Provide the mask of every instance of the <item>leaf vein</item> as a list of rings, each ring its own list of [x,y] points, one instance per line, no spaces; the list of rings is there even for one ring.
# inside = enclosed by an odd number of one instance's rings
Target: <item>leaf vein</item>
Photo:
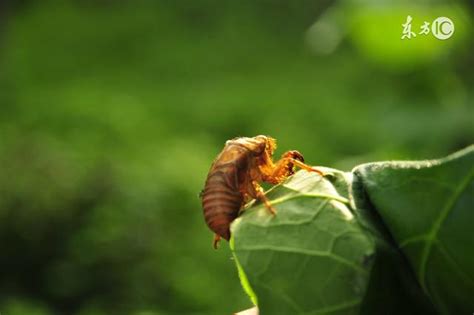
[[[311,250],[299,248],[294,248],[281,246],[267,245],[255,245],[253,246],[246,246],[239,248],[234,249],[237,251],[257,251],[262,250],[282,252],[289,253],[306,255],[320,257],[327,257],[331,258],[356,270],[365,274],[368,272],[363,268],[342,257],[326,251],[321,251]]]
[[[454,208],[456,202],[464,191],[468,186],[474,175],[474,166],[466,177],[465,177],[452,196],[448,201],[438,217],[429,233],[428,233],[425,246],[423,249],[420,265],[419,274],[420,282],[425,291],[428,292],[426,285],[426,267],[428,259],[431,253],[432,248],[437,239],[437,235],[442,225],[449,214]]]

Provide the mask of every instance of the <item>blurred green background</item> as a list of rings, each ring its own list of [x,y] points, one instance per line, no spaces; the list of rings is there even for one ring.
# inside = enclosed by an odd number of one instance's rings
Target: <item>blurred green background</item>
[[[288,149],[299,149],[309,163],[349,170],[359,163],[387,159],[419,159],[440,157],[474,142],[474,38],[472,22],[473,2],[425,1],[419,4],[360,1],[79,1],[8,1],[0,3],[0,313],[8,315],[28,314],[37,315],[62,314],[89,315],[114,314],[154,315],[169,314],[228,314],[252,306],[242,290],[226,242],[217,252],[211,248],[212,234],[205,225],[198,195],[211,163],[228,138],[268,134],[279,140],[278,155]],[[402,25],[409,14],[413,17],[413,31],[418,32],[423,22],[447,15],[455,24],[455,33],[448,41],[437,40],[431,34],[401,41]]]

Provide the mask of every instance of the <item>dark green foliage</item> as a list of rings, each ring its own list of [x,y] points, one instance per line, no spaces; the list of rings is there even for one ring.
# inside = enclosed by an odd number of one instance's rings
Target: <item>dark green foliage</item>
[[[408,260],[423,290],[430,298],[440,312],[444,314],[459,314],[471,312],[474,307],[474,250],[474,238],[469,236],[474,218],[474,146],[439,161],[413,162],[389,162],[365,164],[354,169],[354,173],[358,177],[365,189],[367,197],[380,216],[404,255]]]
[[[440,160],[413,162],[386,162],[365,164],[355,168],[351,174],[329,169],[321,169],[329,175],[324,178],[303,170],[267,194],[279,213],[273,218],[261,203],[253,206],[232,224],[233,239],[231,243],[245,289],[259,307],[262,314],[456,314],[467,313],[474,308],[473,256],[474,240],[470,235],[473,221],[474,146]]]

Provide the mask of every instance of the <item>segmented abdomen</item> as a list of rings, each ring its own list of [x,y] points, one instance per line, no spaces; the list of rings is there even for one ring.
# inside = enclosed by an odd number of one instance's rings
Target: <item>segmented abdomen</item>
[[[230,224],[237,216],[243,201],[243,197],[238,188],[238,179],[237,181],[238,171],[236,165],[231,163],[215,168],[209,173],[202,196],[202,202],[205,220],[210,229],[220,236],[227,240],[230,240]]]

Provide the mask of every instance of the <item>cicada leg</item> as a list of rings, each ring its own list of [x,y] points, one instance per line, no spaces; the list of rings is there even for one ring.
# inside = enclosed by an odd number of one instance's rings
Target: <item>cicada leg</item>
[[[322,176],[326,175],[321,171],[314,167],[308,165],[304,163],[304,159],[302,155],[295,150],[285,152],[282,156],[281,159],[276,162],[271,170],[267,171],[268,172],[264,178],[264,180],[270,183],[275,184],[281,183],[283,181],[289,176],[294,173],[294,168],[298,167],[307,171],[317,173]]]
[[[252,190],[250,193],[251,196],[262,201],[267,209],[269,210],[272,215],[276,215],[276,211],[269,200],[266,196],[262,187],[255,181],[253,181],[252,184]]]
[[[221,240],[221,238],[218,234],[214,234],[213,245],[214,249],[218,249],[220,240]]]

